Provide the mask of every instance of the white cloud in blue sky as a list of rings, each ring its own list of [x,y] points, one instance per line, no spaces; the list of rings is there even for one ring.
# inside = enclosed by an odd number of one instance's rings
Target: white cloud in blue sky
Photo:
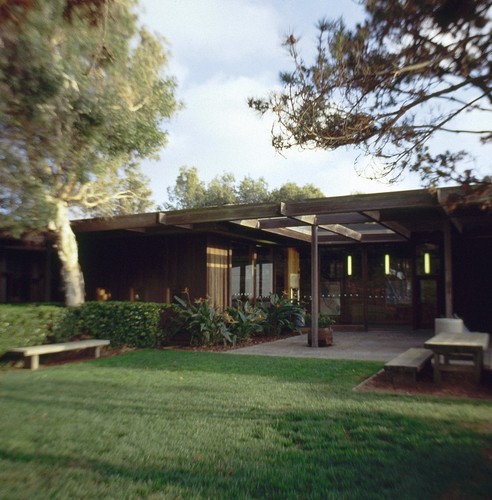
[[[167,39],[171,53],[169,72],[177,78],[178,85],[177,96],[186,105],[166,127],[169,132],[169,143],[160,155],[160,160],[145,163],[144,172],[150,179],[155,201],[160,204],[167,199],[167,187],[174,185],[180,166],[197,167],[203,180],[208,181],[224,172],[233,172],[238,180],[248,175],[254,178],[264,177],[272,189],[288,181],[299,184],[314,183],[328,196],[364,192],[411,189],[419,187],[417,176],[406,175],[401,183],[391,186],[361,178],[355,173],[354,162],[358,154],[354,151],[287,151],[284,157],[275,152],[271,145],[270,130],[272,123],[271,118],[260,118],[246,105],[249,96],[264,96],[278,84],[278,72],[290,69],[290,61],[280,43],[287,32],[293,31],[300,36],[306,51],[313,50],[316,34],[315,23],[324,16],[333,19],[343,16],[349,26],[362,18],[361,8],[355,1],[349,0],[141,0],[140,19],[147,26]]]

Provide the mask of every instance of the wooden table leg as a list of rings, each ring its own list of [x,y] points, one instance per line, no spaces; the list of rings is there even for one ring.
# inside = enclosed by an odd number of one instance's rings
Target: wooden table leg
[[[438,352],[434,352],[434,381],[436,384],[440,384],[441,382],[440,360],[440,355]]]
[[[474,371],[475,381],[477,384],[480,383],[483,364],[483,350],[479,350],[475,351],[473,355]]]

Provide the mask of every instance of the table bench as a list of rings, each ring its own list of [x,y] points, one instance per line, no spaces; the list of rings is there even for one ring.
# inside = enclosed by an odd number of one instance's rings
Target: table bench
[[[51,344],[23,347],[11,349],[9,352],[22,355],[24,359],[24,367],[35,371],[39,366],[39,355],[57,353],[75,350],[88,349],[94,349],[94,357],[96,358],[100,357],[101,348],[110,344],[110,340],[90,339],[88,340],[74,341],[70,342]]]
[[[492,371],[492,350],[489,348],[488,350],[484,352],[483,367],[484,370],[488,371]]]
[[[392,383],[398,382],[411,383],[415,384],[417,380],[417,374],[426,366],[430,365],[433,354],[429,349],[421,348],[410,348],[385,364],[384,369],[390,376]]]
[[[489,334],[476,332],[462,333],[455,333],[441,332],[424,343],[425,347],[432,351],[434,355],[434,380],[438,385],[441,381],[441,376],[442,372],[470,372],[474,375],[475,382],[480,383],[484,360],[484,352],[486,352],[489,344]],[[462,363],[452,363],[452,361],[464,361],[468,361],[468,364]]]

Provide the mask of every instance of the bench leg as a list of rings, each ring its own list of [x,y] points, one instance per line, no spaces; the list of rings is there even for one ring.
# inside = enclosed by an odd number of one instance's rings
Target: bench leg
[[[415,386],[417,382],[417,370],[407,370],[405,371],[391,371],[390,374],[391,381],[393,385],[410,385]]]
[[[101,354],[101,346],[96,346],[94,349],[94,356],[95,358],[99,358]]]
[[[39,355],[32,355],[32,356],[24,358],[24,368],[32,370],[37,370],[39,367]]]

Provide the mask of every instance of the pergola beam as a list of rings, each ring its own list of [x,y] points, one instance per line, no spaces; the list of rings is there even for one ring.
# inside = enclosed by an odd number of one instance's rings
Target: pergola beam
[[[399,222],[382,220],[380,211],[366,211],[363,213],[372,219],[379,224],[402,236],[406,239],[410,239],[411,235],[411,231],[409,229]]]
[[[328,231],[345,237],[357,241],[361,241],[363,235],[359,232],[354,230],[340,224],[331,224],[327,225],[319,226],[323,229]]]
[[[293,217],[289,217],[292,219],[306,225],[316,225],[318,224],[317,220],[317,216],[309,214],[310,215],[301,215]]]
[[[235,220],[231,221],[231,222],[239,225],[245,227],[247,227],[255,229],[259,229],[260,227],[260,223],[258,219],[245,219],[241,220]]]
[[[320,225],[333,224],[353,224],[369,222],[372,219],[363,213],[353,212],[347,212],[349,213],[323,214],[316,215],[317,219],[317,223]]]
[[[306,242],[310,242],[311,238],[309,234],[296,231],[292,229],[286,228],[279,228],[275,229],[264,229],[265,232],[271,233],[295,239]]]
[[[417,190],[415,191],[407,191],[386,193],[366,194],[354,196],[345,196],[288,202],[284,204],[283,210],[283,214],[287,216],[294,216],[306,214],[328,214],[371,211],[397,208],[401,209],[432,208],[440,207],[435,197],[428,190]]]
[[[286,217],[280,217],[282,218],[260,219],[259,222],[259,229],[270,229],[292,227],[298,227],[308,225],[305,223],[301,222],[297,219],[290,218]]]
[[[198,224],[203,223],[251,219],[255,219],[281,216],[281,204],[275,203],[265,203],[267,204],[247,205],[230,205],[219,207],[208,207],[197,209],[183,210],[159,213],[159,224],[166,225]]]

